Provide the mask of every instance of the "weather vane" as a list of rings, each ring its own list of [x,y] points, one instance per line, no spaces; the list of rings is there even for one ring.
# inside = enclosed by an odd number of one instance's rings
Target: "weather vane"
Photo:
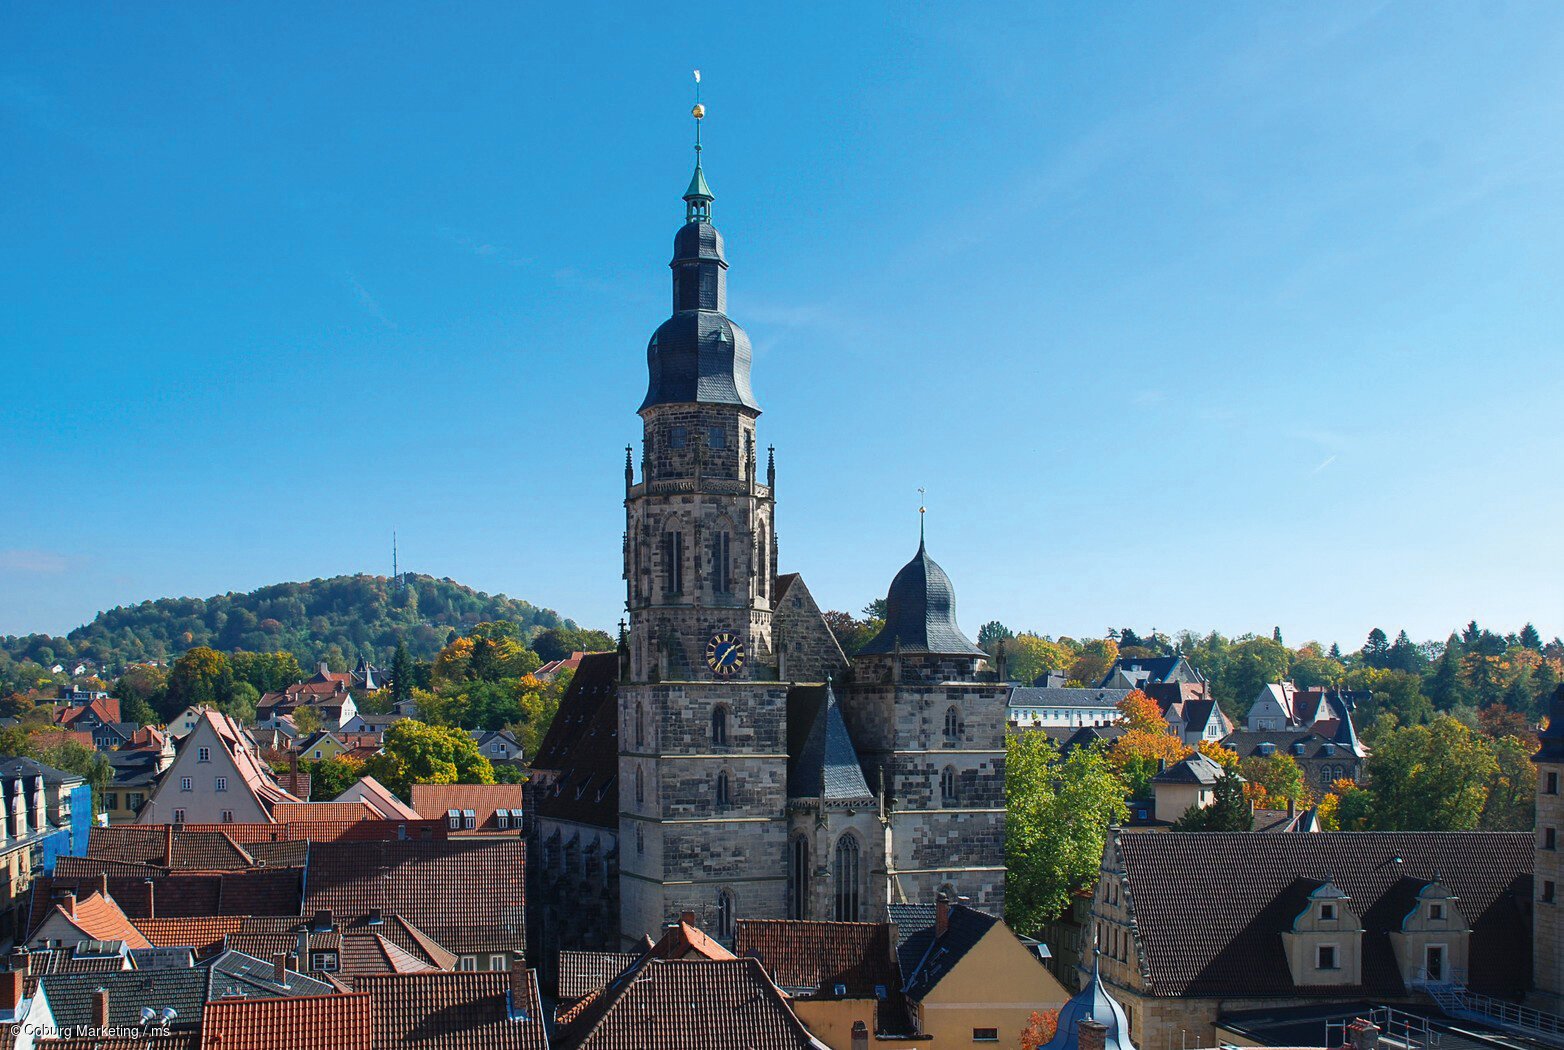
[[[920,545],[924,538],[924,517],[926,513],[925,499],[926,493],[925,487],[921,486],[917,489],[920,495],[920,504],[919,508],[920,520]]]
[[[695,85],[695,102],[691,111],[696,123],[695,131],[696,135],[695,149],[697,153],[697,161],[701,152],[700,133],[700,123],[705,114],[705,109],[700,100],[700,93],[701,73],[699,69],[694,69],[693,74]]]

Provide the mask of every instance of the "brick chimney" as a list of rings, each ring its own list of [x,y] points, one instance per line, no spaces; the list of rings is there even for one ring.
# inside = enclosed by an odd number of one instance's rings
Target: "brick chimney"
[[[174,829],[172,824],[165,824],[165,837],[164,866],[172,868],[173,862]]]
[[[1104,1050],[1107,1031],[1107,1026],[1089,1016],[1080,1020],[1078,1024],[1078,1050]]]
[[[865,1021],[859,1020],[854,1022],[851,1032],[851,1050],[867,1050],[869,1034]]]
[[[103,1030],[109,1026],[109,992],[103,988],[98,988],[93,992],[92,1005],[93,1026]]]
[[[680,920],[681,923],[694,927],[696,923],[696,914],[692,911],[686,911],[681,913]]]
[[[1287,814],[1290,819],[1296,816],[1296,808],[1297,804],[1294,798],[1289,797],[1287,801]]]
[[[146,918],[156,918],[155,883],[154,879],[148,878],[143,881],[144,893],[144,909]]]
[[[68,892],[62,896],[59,902],[60,906],[69,917],[75,919],[77,898],[74,892]]]
[[[935,909],[935,931],[936,937],[942,936],[946,933],[949,924],[950,904],[948,894],[941,892],[937,895]]]
[[[109,898],[109,878],[107,872],[100,872],[96,878],[96,889],[99,894],[105,898]]]
[[[524,960],[513,957],[509,970],[509,993],[510,1013],[511,1019],[519,1019],[531,1001],[528,973]]]
[[[0,1014],[15,1018],[24,994],[25,960],[22,969],[16,969],[0,972]]]
[[[287,973],[287,952],[274,952],[272,956],[274,981],[279,985],[286,986],[288,982]]]

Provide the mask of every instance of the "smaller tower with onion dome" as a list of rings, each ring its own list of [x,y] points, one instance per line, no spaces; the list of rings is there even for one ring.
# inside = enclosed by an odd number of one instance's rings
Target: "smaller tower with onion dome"
[[[843,714],[873,788],[884,795],[883,821],[888,831],[884,900],[932,901],[941,891],[988,911],[1002,910],[1004,896],[1005,736],[1008,687],[987,669],[987,654],[973,643],[957,623],[955,589],[948,575],[930,555],[921,522],[918,552],[895,576],[886,595],[886,620],[883,629],[853,657],[853,685],[842,697]]]

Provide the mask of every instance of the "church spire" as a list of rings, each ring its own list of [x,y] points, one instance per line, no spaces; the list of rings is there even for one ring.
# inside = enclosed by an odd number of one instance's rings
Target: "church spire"
[[[714,197],[704,175],[701,163],[701,123],[706,111],[700,100],[700,72],[697,68],[693,72],[695,83],[695,103],[691,111],[695,121],[695,146],[696,166],[689,185],[683,198],[687,204],[686,223],[709,223]]]

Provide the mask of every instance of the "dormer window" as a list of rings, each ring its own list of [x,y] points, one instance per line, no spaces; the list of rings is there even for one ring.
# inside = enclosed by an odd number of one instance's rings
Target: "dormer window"
[[[1325,902],[1320,904],[1319,909],[1319,918],[1323,921],[1335,921],[1338,916],[1335,903]]]
[[[1323,970],[1334,970],[1339,969],[1338,952],[1337,946],[1332,944],[1317,945],[1316,960],[1316,969]]]

